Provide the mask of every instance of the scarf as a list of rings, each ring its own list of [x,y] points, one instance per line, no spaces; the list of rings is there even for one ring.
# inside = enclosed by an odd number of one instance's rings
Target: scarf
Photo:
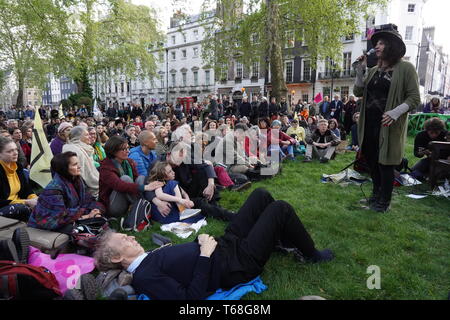
[[[134,178],[133,175],[132,168],[128,160],[124,160],[121,164],[116,160],[112,159],[114,160],[112,160],[115,166],[119,171],[119,175],[121,176],[125,175],[129,176],[134,182]]]
[[[105,159],[106,155],[104,149],[101,144],[102,143],[96,142],[94,145],[94,160],[98,162],[99,162]]]

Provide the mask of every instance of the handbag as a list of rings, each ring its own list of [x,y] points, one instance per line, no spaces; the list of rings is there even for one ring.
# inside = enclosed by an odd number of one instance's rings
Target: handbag
[[[135,201],[131,207],[127,217],[121,219],[120,225],[122,230],[139,232],[144,231],[151,226],[151,203],[142,198]]]
[[[75,221],[73,230],[71,234],[72,239],[73,243],[79,246],[91,249],[95,248],[97,241],[100,235],[105,231],[109,229],[109,224],[107,219],[103,217],[98,217],[94,218],[91,218],[80,220]]]

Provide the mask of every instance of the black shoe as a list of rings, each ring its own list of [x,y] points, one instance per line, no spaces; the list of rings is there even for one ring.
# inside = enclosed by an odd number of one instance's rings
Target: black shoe
[[[313,162],[311,161],[313,160],[309,157],[304,157],[306,158],[302,161],[305,163]]]
[[[19,262],[25,264],[28,262],[29,248],[30,244],[31,244],[28,232],[25,228],[19,228],[15,230],[13,234],[12,239],[14,243],[17,251]]]
[[[390,207],[390,202],[376,201],[378,202],[376,202],[370,206],[370,209],[377,212],[381,213],[385,213],[385,212],[389,211]]]
[[[373,194],[367,199],[362,199],[358,202],[361,204],[369,207],[373,205],[377,202],[378,202],[379,198],[379,194]]]
[[[109,299],[110,300],[128,300],[128,294],[125,290],[121,288],[117,288],[110,294]]]
[[[321,160],[320,158],[320,163],[328,163],[329,161],[330,160],[326,158],[322,158]]]
[[[325,249],[320,251],[318,250],[317,249],[313,257],[310,257],[306,258],[307,263],[308,262],[315,263],[326,262],[330,261],[334,259],[334,255],[331,249]]]
[[[250,181],[246,181],[248,182],[245,182],[241,184],[236,185],[236,184],[231,187],[231,191],[237,191],[244,190],[250,188],[252,183]]]
[[[64,293],[63,300],[85,300],[83,295],[81,291],[77,289],[69,289]]]
[[[9,239],[3,239],[5,240],[0,240],[0,260],[11,261],[18,263],[20,263],[16,248],[16,247],[13,241]]]
[[[217,191],[222,191],[226,189],[226,187],[221,185],[216,184],[216,186],[215,186]]]
[[[80,276],[81,287],[81,291],[84,296],[86,300],[96,300],[99,293],[98,287],[95,278],[92,274],[84,274]]]

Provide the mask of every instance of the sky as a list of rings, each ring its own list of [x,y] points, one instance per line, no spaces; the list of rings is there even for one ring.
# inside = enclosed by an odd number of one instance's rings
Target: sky
[[[423,13],[424,17],[424,21],[425,27],[434,26],[436,27],[435,36],[435,44],[444,46],[444,52],[450,55],[450,36],[449,32],[450,28],[449,24],[450,0],[428,0],[425,5]]]
[[[435,44],[443,46],[446,53],[450,54],[449,16],[450,10],[450,0],[427,0],[424,7],[424,11],[423,11],[425,27],[434,26],[436,27],[435,38]],[[150,6],[156,9],[158,18],[161,22],[162,29],[165,30],[169,25],[173,11],[172,0],[132,0],[133,3],[137,4]],[[203,0],[185,0],[185,8],[191,13],[199,13]]]

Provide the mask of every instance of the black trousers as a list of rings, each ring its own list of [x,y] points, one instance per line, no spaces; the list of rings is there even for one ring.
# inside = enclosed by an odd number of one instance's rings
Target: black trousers
[[[366,134],[362,147],[362,151],[367,161],[370,168],[370,172],[373,183],[373,188],[372,192],[375,196],[379,197],[380,202],[386,203],[390,203],[392,197],[394,178],[395,180],[394,171],[395,165],[383,165],[378,162],[379,156],[379,133],[371,136]]]
[[[227,228],[224,235],[218,239],[218,252],[221,257],[221,288],[230,288],[240,283],[248,282],[263,272],[264,266],[270,257],[276,244],[280,241],[286,246],[298,248],[305,257],[312,257],[316,251],[314,243],[291,205],[284,201],[275,201],[269,192],[260,188],[254,190]]]

